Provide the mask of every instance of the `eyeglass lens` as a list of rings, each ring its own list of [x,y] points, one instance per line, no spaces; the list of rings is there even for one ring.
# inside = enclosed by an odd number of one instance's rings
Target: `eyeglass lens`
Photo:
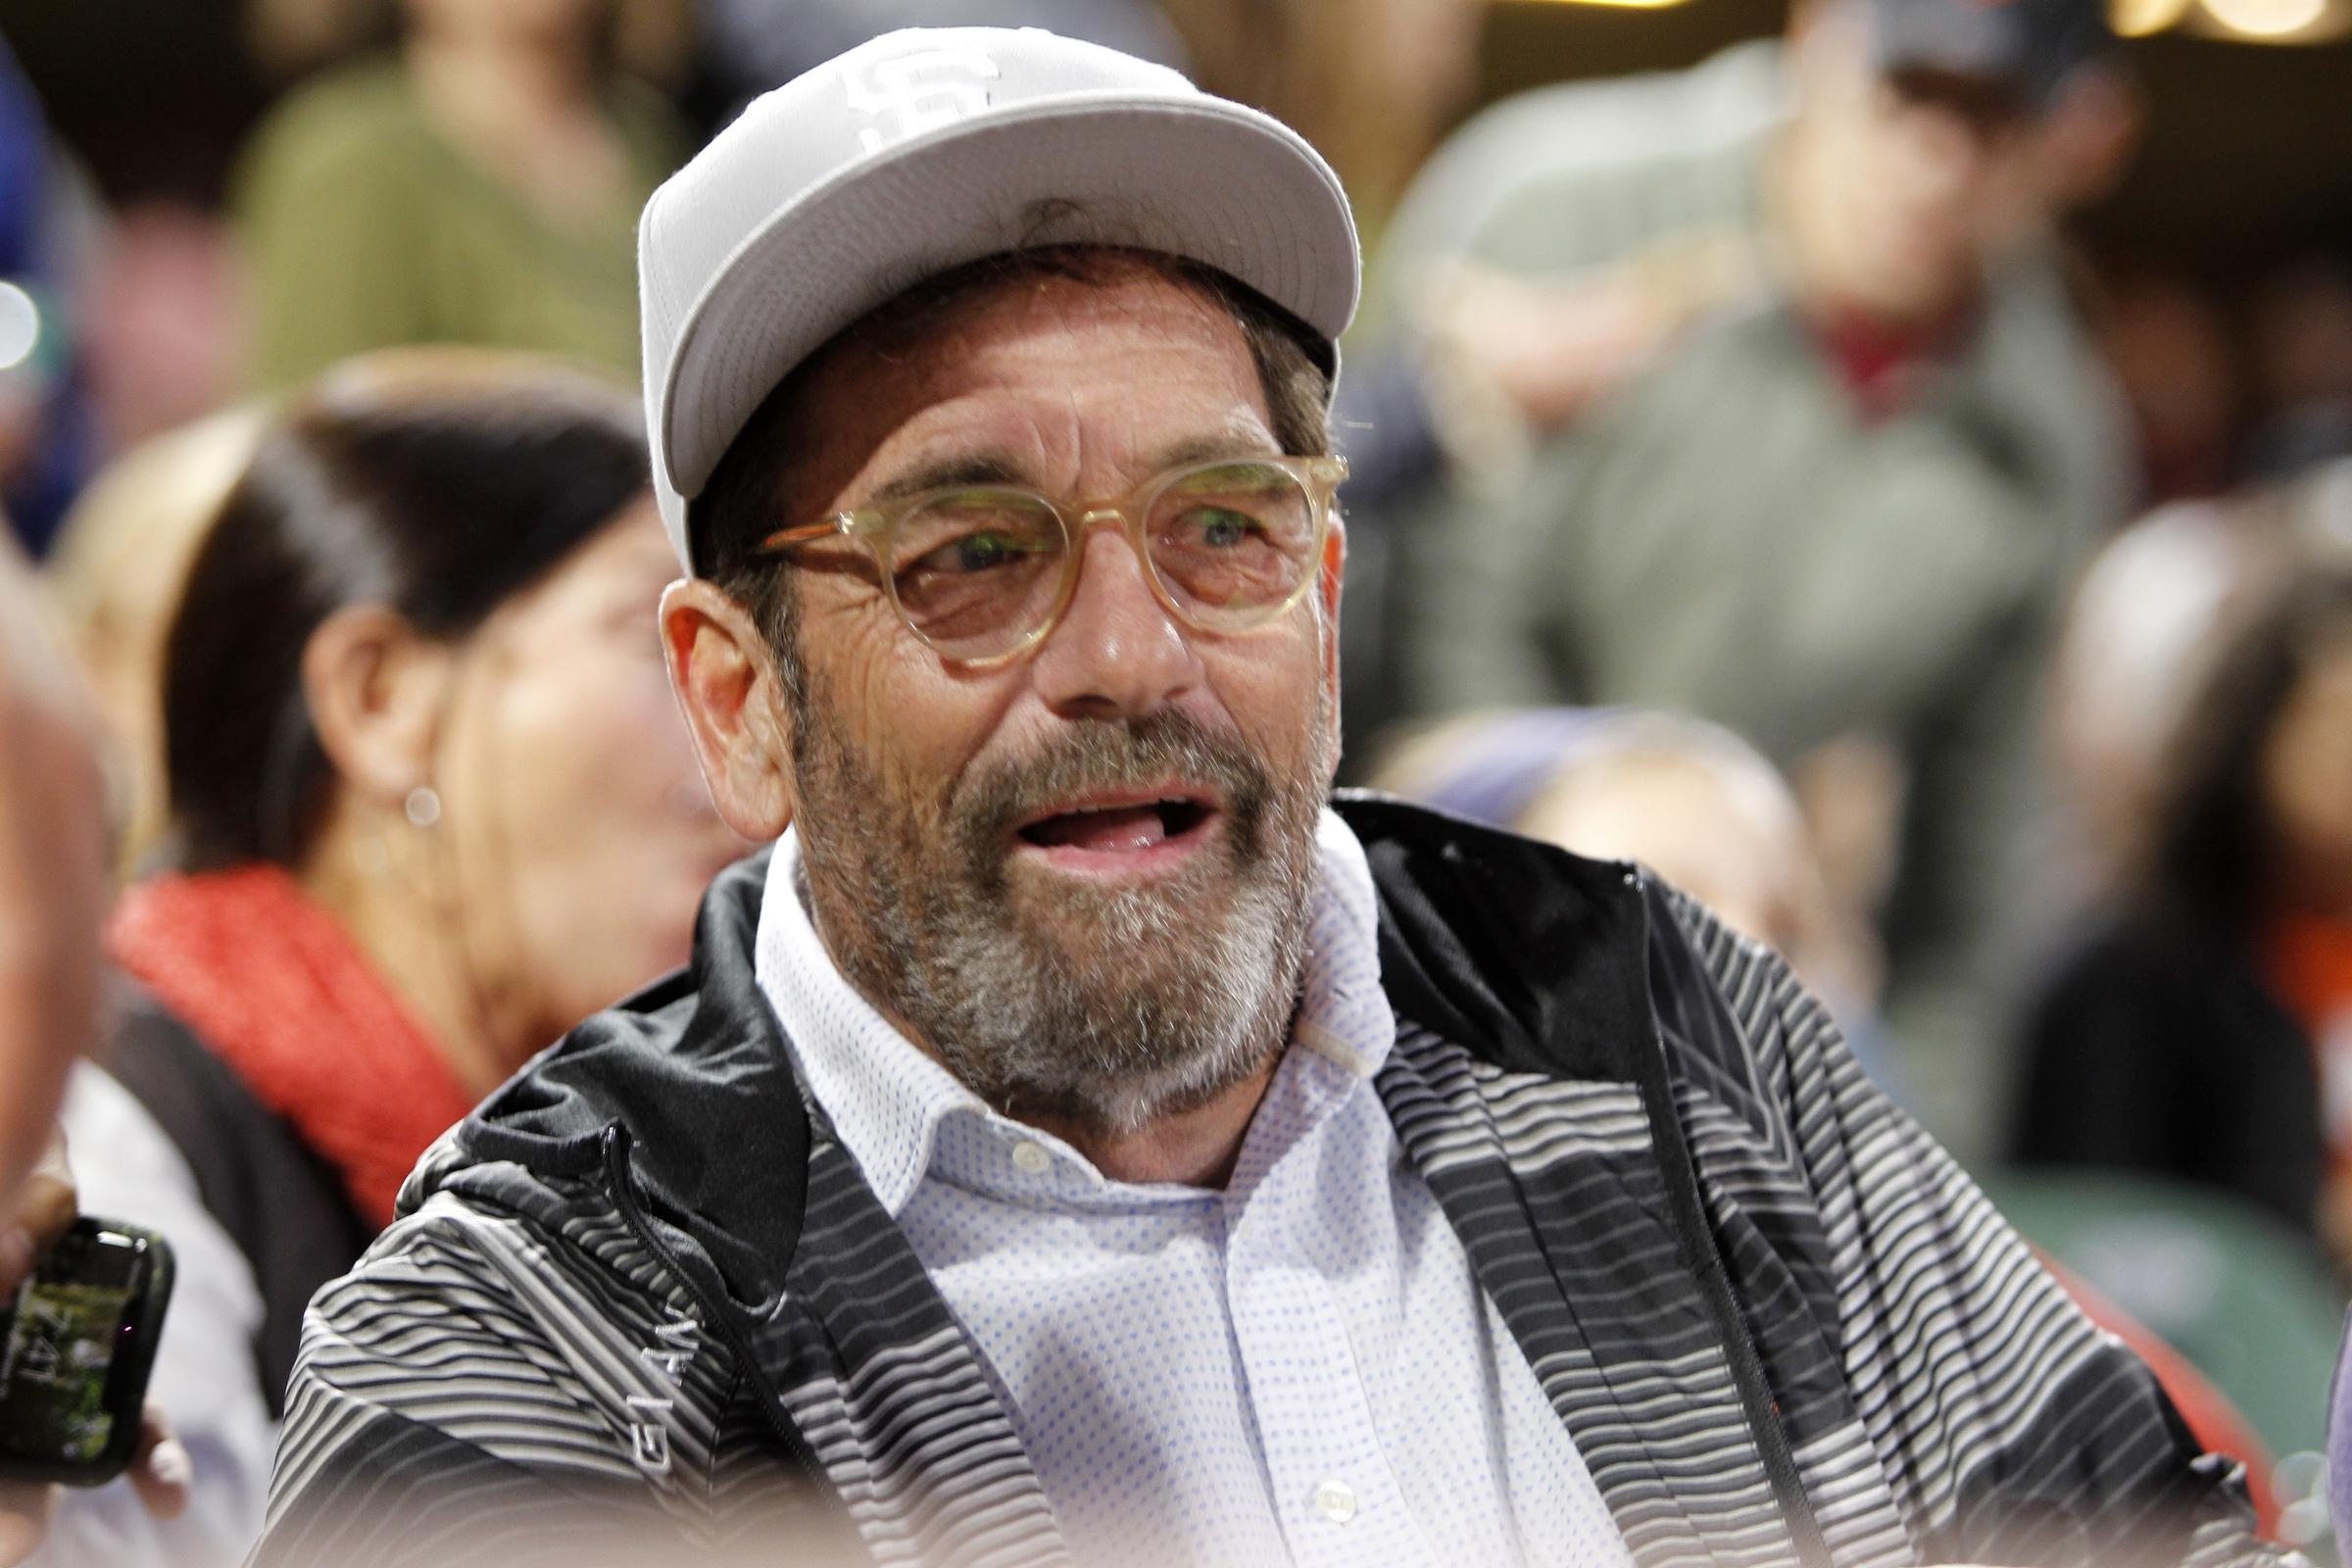
[[[1016,646],[1046,622],[1061,594],[1071,538],[1053,508],[1032,494],[995,487],[971,487],[934,497],[903,516],[894,534],[889,566],[899,609],[919,637],[950,656],[982,657]],[[1143,522],[1148,560],[1162,588],[1183,616],[1205,629],[1238,628],[1288,598],[1312,568],[1316,511],[1304,484],[1285,467],[1238,461],[1185,471],[1155,493]]]

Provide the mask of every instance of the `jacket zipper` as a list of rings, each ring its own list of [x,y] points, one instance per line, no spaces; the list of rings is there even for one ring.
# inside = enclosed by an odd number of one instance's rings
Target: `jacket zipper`
[[[740,1369],[759,1388],[762,1416],[787,1452],[820,1490],[830,1504],[839,1509],[841,1500],[806,1438],[784,1417],[782,1398],[733,1318],[707,1295],[683,1266],[673,1249],[660,1237],[639,1207],[628,1164],[631,1137],[626,1127],[616,1121],[606,1128],[601,1138],[608,1194],[632,1233],[683,1287],[729,1348]]]
[[[1675,1221],[1698,1260],[1701,1290],[1725,1343],[1727,1360],[1740,1396],[1743,1414],[1762,1460],[1799,1563],[1812,1568],[1830,1568],[1832,1561],[1786,1433],[1760,1352],[1732,1289],[1729,1274],[1708,1225],[1690,1152],[1662,1071],[1667,1050],[1651,999],[1652,1053],[1639,1081]],[[1632,883],[1641,902],[1644,956],[1647,950],[1649,911],[1645,878],[1638,873]]]

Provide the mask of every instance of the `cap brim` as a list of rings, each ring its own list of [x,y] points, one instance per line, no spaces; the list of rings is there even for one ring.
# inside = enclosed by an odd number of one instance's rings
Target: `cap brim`
[[[681,498],[698,495],[735,435],[788,369],[842,328],[922,278],[984,256],[1039,244],[1119,244],[1183,256],[1228,272],[1335,340],[1352,316],[1357,286],[1356,238],[1347,199],[1330,168],[1288,128],[1255,111],[1207,97],[1195,102],[1105,92],[1015,106],[948,125],[848,169],[775,214],[741,243],[696,301],[681,328],[660,402],[659,477]]]

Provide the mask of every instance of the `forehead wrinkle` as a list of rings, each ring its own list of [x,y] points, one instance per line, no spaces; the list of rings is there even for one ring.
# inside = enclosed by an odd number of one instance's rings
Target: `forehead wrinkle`
[[[1101,257],[1083,278],[1050,274],[983,282],[930,306],[895,316],[889,306],[829,343],[811,363],[799,413],[805,456],[795,462],[776,500],[790,515],[808,515],[857,503],[860,480],[895,431],[926,410],[1007,373],[1000,351],[1017,348],[1038,313],[1049,310],[1066,333],[1127,318],[1125,324],[1151,323],[1139,336],[1148,342],[1189,341],[1233,364],[1248,363],[1240,384],[1258,430],[1271,430],[1263,376],[1241,325],[1223,302],[1197,283],[1116,252]]]
[[[1112,330],[1133,329],[1146,339],[1146,352],[1196,353],[1232,375],[1245,400],[1242,406],[1228,409],[1216,428],[1167,437],[1147,448],[1138,422],[1114,409],[1105,423],[1111,444],[1106,466],[1137,484],[1172,467],[1219,457],[1265,455],[1277,451],[1257,370],[1240,327],[1223,309],[1195,290],[1150,274],[1139,275],[1145,286],[1092,289],[1086,302]],[[1088,472],[1086,443],[1096,428],[1079,406],[1080,387],[1074,383],[1067,390],[1069,427],[1077,444],[1076,468]],[[1126,389],[1145,396],[1162,383],[1143,361]],[[1206,388],[1219,378],[1209,375],[1197,384]]]
[[[1075,490],[1123,491],[1184,462],[1276,452],[1262,379],[1240,325],[1212,296],[1140,267],[1131,274],[1085,280],[1053,277],[981,289],[922,318],[921,331],[890,329],[843,346],[826,398],[866,428],[864,456],[830,465],[839,477],[812,501],[831,508],[870,505],[942,484],[1001,481],[1079,500]],[[1170,399],[1190,404],[1188,428],[1171,427]]]

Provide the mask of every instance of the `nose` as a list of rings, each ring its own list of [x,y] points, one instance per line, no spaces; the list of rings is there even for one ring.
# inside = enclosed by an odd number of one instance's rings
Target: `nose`
[[[1198,656],[1184,630],[1152,592],[1145,564],[1116,527],[1089,526],[1082,532],[1080,569],[1068,610],[1035,655],[1032,677],[1039,695],[1054,712],[1067,718],[1122,719],[1143,716],[1193,688],[1203,676]]]

